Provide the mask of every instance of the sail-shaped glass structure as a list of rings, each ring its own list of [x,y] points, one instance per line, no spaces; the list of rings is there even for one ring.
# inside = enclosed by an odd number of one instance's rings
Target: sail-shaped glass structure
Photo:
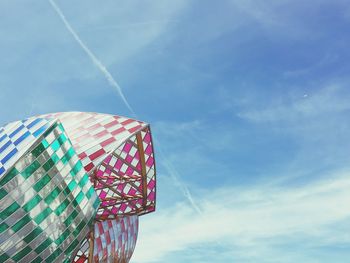
[[[8,124],[0,129],[0,261],[5,262],[129,262],[136,244],[138,228],[138,217],[154,211],[156,198],[156,178],[153,145],[150,127],[147,123],[124,117],[106,114],[79,112],[63,112],[43,115]]]

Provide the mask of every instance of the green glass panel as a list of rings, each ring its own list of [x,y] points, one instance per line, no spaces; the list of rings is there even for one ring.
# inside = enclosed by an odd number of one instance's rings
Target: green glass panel
[[[63,201],[55,210],[55,214],[58,216],[67,208],[70,203],[67,199]]]
[[[58,140],[57,139],[51,144],[51,148],[55,151],[56,151],[60,148],[60,144]]]
[[[94,188],[92,186],[88,191],[86,195],[88,199],[90,199],[94,192]]]
[[[69,247],[65,250],[65,254],[67,255],[71,255],[70,254],[79,244],[78,240],[74,240]]]
[[[43,137],[47,137],[47,135],[49,135],[57,126],[56,122],[55,124],[48,129],[44,134]]]
[[[27,212],[28,212],[34,208],[42,199],[40,196],[37,195],[35,196],[28,202],[23,206],[23,209]]]
[[[10,206],[3,210],[0,214],[0,218],[4,220],[12,214],[21,207],[15,202],[13,202]]]
[[[72,192],[75,188],[77,185],[76,180],[75,182],[74,180],[70,182],[67,187],[68,187],[68,189]]]
[[[42,142],[42,145],[46,148],[48,148],[49,144],[45,138]]]
[[[68,217],[64,222],[64,223],[67,227],[71,225],[71,224],[78,214],[78,213],[75,209]]]
[[[46,148],[45,147],[43,144],[44,143],[41,143],[31,152],[36,158],[45,151]]]
[[[48,238],[42,242],[35,250],[36,253],[39,254],[48,247],[49,247],[52,243],[51,239]]]
[[[62,132],[64,132],[64,128],[62,124],[60,123],[59,122],[58,127]]]
[[[32,164],[27,167],[21,174],[23,177],[27,179],[29,177],[41,166],[39,162],[36,159]]]
[[[78,207],[79,205],[79,204],[76,199],[73,199],[72,203],[74,207]]]
[[[75,153],[73,148],[70,148],[65,154],[62,158],[61,160],[63,164],[66,164],[72,157]]]
[[[11,258],[16,262],[18,262],[24,257],[32,251],[32,249],[28,246],[26,247],[19,252],[14,256]]]
[[[58,139],[59,144],[62,145],[67,141],[67,137],[63,134],[62,133]]]
[[[81,170],[83,166],[82,165],[81,161],[78,161],[73,168],[71,172],[70,172],[73,177]]]
[[[86,173],[84,176],[79,183],[79,184],[81,188],[88,182],[89,178],[89,177]]]
[[[46,172],[50,170],[55,164],[53,160],[51,159],[49,159],[43,166],[43,167]]]
[[[58,196],[61,192],[62,191],[58,188],[60,187],[57,187],[44,199],[47,204],[50,205],[54,199],[58,197]]]
[[[71,193],[71,192],[68,187],[68,185],[63,191],[63,192],[65,196],[69,196]]]
[[[50,213],[52,213],[52,209],[51,209],[48,207],[45,209],[39,214],[35,217],[34,221],[38,224],[39,224],[46,218],[47,218]]]
[[[44,186],[48,184],[51,180],[50,175],[49,177],[46,173],[33,187],[38,193]]]
[[[81,190],[76,198],[75,198],[78,204],[81,204],[79,203],[83,200],[84,196],[83,192]]]
[[[0,256],[0,262],[5,262],[8,258],[9,260],[9,256],[5,253],[1,255]]]
[[[31,217],[27,215],[26,215],[14,225],[13,224],[12,229],[16,232],[18,231],[28,223],[31,221]]]
[[[59,245],[70,235],[70,233],[69,229],[66,229],[55,242],[58,246]]]
[[[5,231],[5,230],[9,228],[7,224],[5,223],[1,223],[0,226],[0,234]],[[1,263],[1,259],[0,261]]]
[[[4,198],[8,193],[6,192],[7,191],[1,188],[0,189],[0,200]]]
[[[75,228],[77,229],[74,229],[73,234],[76,238],[86,225],[86,223],[83,219],[80,224]]]
[[[56,165],[59,160],[60,160],[56,153],[53,153],[51,157],[51,158]]]
[[[33,240],[43,232],[38,226],[37,228],[36,228],[23,239],[25,242],[29,243]]]
[[[16,168],[12,168],[5,176],[3,176],[0,182],[0,186],[3,186],[17,175],[19,174],[18,170]]]
[[[97,197],[94,203],[93,208],[97,209],[99,207],[100,203],[99,199]]]
[[[59,248],[57,248],[48,258],[47,257],[45,261],[48,262],[54,262],[54,261],[62,252],[63,251]]]
[[[44,262],[44,261],[39,255],[38,257],[31,261],[31,263],[40,263]]]

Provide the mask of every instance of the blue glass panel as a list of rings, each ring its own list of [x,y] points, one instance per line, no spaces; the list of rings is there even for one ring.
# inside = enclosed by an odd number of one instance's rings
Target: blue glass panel
[[[2,142],[7,136],[7,134],[5,134],[0,138],[0,142]],[[2,129],[0,133],[3,132],[3,129]]]
[[[34,138],[35,137],[38,137],[40,135],[46,130],[47,126],[47,124],[45,124],[45,125],[41,127],[33,133]]]
[[[33,121],[28,125],[27,126],[28,129],[32,128],[32,127],[44,119],[40,118],[38,118]]]
[[[9,142],[5,142],[7,143],[3,145],[0,149],[0,153],[1,153],[5,150],[6,150],[9,145],[11,145],[11,141],[7,141]]]
[[[26,127],[22,124],[20,127],[19,127],[13,132],[9,135],[10,138],[14,137],[16,134],[24,128]]]
[[[16,154],[18,151],[16,148],[14,149],[4,157],[1,161],[4,165],[8,160],[12,158],[14,154]]]
[[[14,142],[14,146],[15,144],[16,146],[26,138],[29,136],[30,136],[30,132],[28,131],[24,134]]]

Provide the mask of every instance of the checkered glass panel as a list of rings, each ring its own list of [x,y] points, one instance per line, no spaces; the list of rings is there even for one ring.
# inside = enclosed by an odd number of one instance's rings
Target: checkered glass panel
[[[6,125],[0,129],[0,177],[5,174],[8,169],[25,153],[36,140],[39,136],[43,134],[49,127],[53,125],[54,120],[35,117],[20,121],[13,122]]]
[[[137,230],[134,226],[138,216],[154,211],[155,207],[155,167],[151,132],[148,124],[125,117],[94,113],[67,112],[50,114],[20,122],[13,123],[5,129],[0,127],[0,147],[4,147],[0,161],[0,201],[4,202],[0,227],[0,262],[39,262],[43,261],[56,262],[69,261],[71,256],[74,262],[85,262],[89,256],[90,242],[88,238],[89,224],[95,219],[104,221],[95,223],[99,230],[103,229],[108,231],[97,232],[95,227],[94,249],[90,253],[95,252],[93,259],[97,262],[102,260],[122,258],[126,262],[130,259],[136,240]],[[91,180],[99,195],[99,200],[90,182]],[[98,209],[97,218],[94,214]],[[13,187],[21,189],[16,191]],[[6,236],[12,237],[11,241]]]
[[[96,222],[94,226],[94,235],[92,241],[89,242],[88,238],[83,242],[80,249],[73,262],[76,263],[80,263],[87,262],[90,249],[92,249],[93,253],[93,262],[129,262],[135,248],[138,231],[138,215],[133,216],[122,217],[112,220],[108,220],[101,222]],[[90,248],[90,242],[94,246]]]
[[[20,158],[0,179],[0,205],[2,209],[0,213],[0,248],[1,252],[0,262],[62,262],[69,259],[78,249],[81,243],[89,231],[89,226],[94,218],[96,209],[99,205],[99,200],[96,195],[93,187],[61,124],[56,122],[30,147],[29,151]]]
[[[132,136],[103,161],[100,167],[96,170],[93,178],[93,182],[97,193],[102,202],[99,208],[97,215],[99,219],[113,218],[119,215],[143,214],[154,211],[155,207],[155,166],[153,154],[153,148],[149,126]]]
[[[109,153],[113,151],[130,136],[147,125],[142,122],[124,117],[105,114],[78,112],[65,112],[46,115],[43,117],[57,118],[62,122],[73,145],[87,172],[91,171],[105,159]]]

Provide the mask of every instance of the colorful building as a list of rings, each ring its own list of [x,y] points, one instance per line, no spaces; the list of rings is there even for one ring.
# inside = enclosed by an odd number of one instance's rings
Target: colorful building
[[[0,131],[0,262],[129,262],[136,244],[138,229],[138,216],[155,211],[156,188],[154,152],[150,128],[148,124],[133,119],[105,114],[77,112],[66,112],[43,115],[7,124]]]

